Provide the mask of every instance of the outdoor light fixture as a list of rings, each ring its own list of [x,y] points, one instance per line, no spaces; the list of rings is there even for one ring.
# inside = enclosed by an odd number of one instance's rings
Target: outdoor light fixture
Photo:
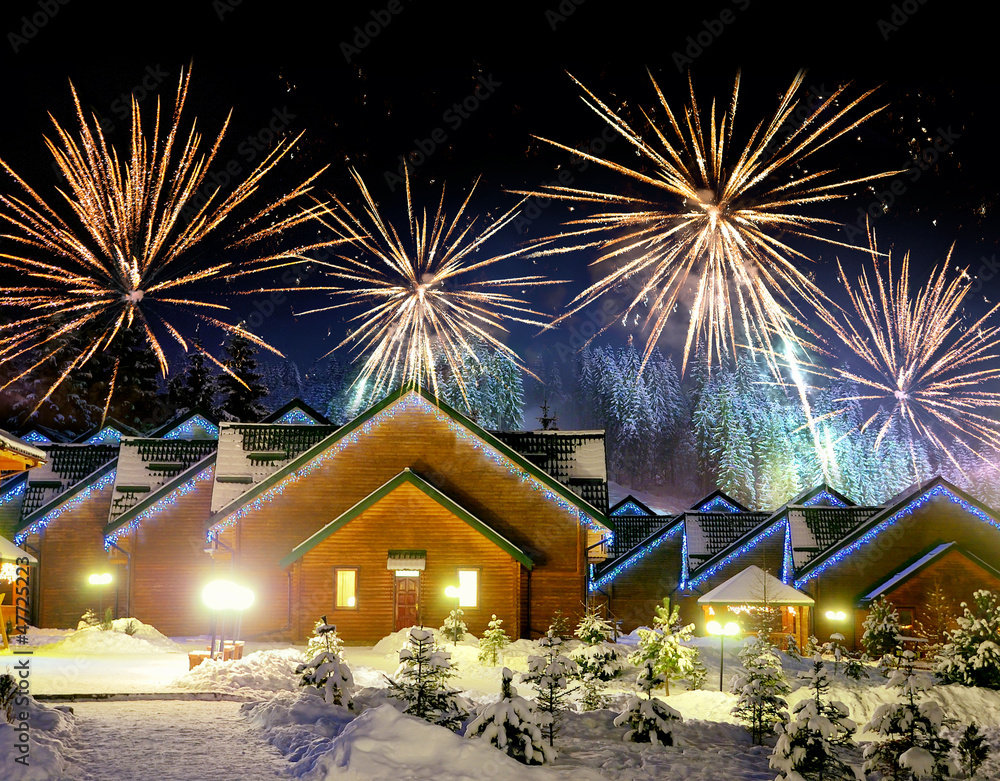
[[[724,626],[717,621],[712,620],[707,623],[706,628],[709,633],[720,637],[720,667],[719,690],[723,691],[724,651],[724,640],[725,636],[733,636],[737,634],[741,631],[739,625],[734,622],[727,622]]]
[[[846,619],[846,613],[843,611],[834,611],[830,610],[825,613],[826,618],[830,620],[842,621]]]
[[[95,585],[101,587],[99,590],[99,606],[98,617],[102,622],[104,617],[103,604],[103,586],[112,583],[112,573],[96,573],[89,576],[88,581],[91,585]]]
[[[213,658],[215,653],[216,621],[219,612],[230,610],[238,612],[240,616],[235,620],[234,643],[238,640],[239,628],[239,622],[242,612],[253,604],[255,600],[255,595],[250,589],[226,580],[216,580],[207,584],[202,591],[202,598],[207,607],[213,611],[212,636],[210,651]],[[225,613],[223,612],[222,628],[220,632],[220,650],[224,659],[225,645]]]

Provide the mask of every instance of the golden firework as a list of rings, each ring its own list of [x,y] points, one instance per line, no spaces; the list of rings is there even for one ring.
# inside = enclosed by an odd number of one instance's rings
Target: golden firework
[[[12,270],[18,282],[0,286],[0,305],[10,313],[0,325],[0,365],[10,370],[18,362],[29,364],[6,379],[2,390],[50,360],[57,360],[61,373],[35,407],[35,412],[70,374],[84,365],[99,351],[114,351],[121,330],[137,328],[167,374],[168,362],[162,342],[165,336],[187,350],[189,345],[171,318],[180,309],[229,334],[237,334],[273,352],[278,351],[237,324],[220,319],[212,314],[229,309],[216,294],[196,292],[232,269],[233,261],[217,259],[205,262],[196,252],[211,235],[220,233],[258,190],[264,178],[295,145],[299,137],[283,140],[227,195],[208,178],[229,123],[229,116],[207,152],[194,124],[185,132],[180,125],[191,74],[181,71],[171,122],[162,121],[159,100],[151,135],[147,136],[136,99],[132,100],[130,143],[122,155],[108,142],[95,115],[88,119],[71,84],[78,126],[74,135],[52,117],[56,137],[45,141],[65,181],[57,206],[52,205],[1,159],[0,166],[20,188],[21,195],[0,194],[0,219],[8,225],[0,265]],[[317,173],[283,195],[265,204],[225,235],[223,250],[239,250],[253,263],[268,266],[301,260],[308,250],[330,245],[331,241],[273,249],[270,240],[311,219],[318,205],[296,206],[309,191]],[[110,403],[119,365],[115,360],[104,415]],[[67,338],[75,333],[84,336],[75,346]],[[221,370],[228,371],[217,359],[202,350]]]
[[[874,234],[869,234],[872,271],[864,270],[853,285],[841,267],[840,274],[854,312],[828,311],[825,319],[854,361],[853,369],[843,364],[825,372],[826,376],[847,378],[858,384],[858,393],[836,400],[878,407],[861,425],[862,430],[877,425],[876,448],[896,425],[905,424],[918,437],[927,440],[961,472],[957,452],[971,452],[984,459],[983,447],[991,456],[1000,443],[1000,423],[984,412],[1000,408],[1000,393],[987,389],[1000,375],[1000,327],[994,316],[1000,305],[995,306],[980,318],[965,322],[963,306],[970,287],[967,273],[950,273],[951,249],[942,265],[932,270],[925,285],[915,292],[910,286],[910,254],[905,252],[897,277],[891,252],[880,256]]]
[[[645,326],[651,327],[643,359],[648,359],[674,309],[690,294],[690,318],[683,354],[684,367],[693,349],[704,349],[710,362],[736,351],[739,336],[752,351],[763,351],[772,369],[777,369],[781,342],[804,346],[814,334],[800,305],[822,310],[827,303],[821,290],[796,264],[809,258],[788,244],[783,236],[816,236],[813,229],[833,221],[801,213],[802,208],[844,197],[844,189],[886,174],[844,180],[836,177],[833,169],[807,171],[803,165],[813,154],[852,131],[884,107],[854,117],[857,107],[871,95],[871,90],[840,105],[846,86],[808,106],[800,94],[805,74],[799,73],[782,97],[772,118],[756,126],[743,148],[732,138],[741,81],[738,73],[728,107],[720,113],[713,99],[710,112],[701,111],[689,76],[690,102],[679,115],[672,110],[654,77],[650,74],[662,116],[643,111],[649,132],[642,133],[575,79],[585,94],[584,102],[615,130],[653,170],[649,173],[546,139],[539,139],[622,175],[649,192],[648,197],[554,185],[523,194],[607,207],[605,211],[569,221],[554,245],[538,251],[538,255],[597,251],[593,264],[614,267],[572,300],[561,321],[617,287],[629,286],[631,299],[622,316],[646,306]]]
[[[362,309],[348,321],[354,327],[336,349],[347,345],[365,357],[356,383],[368,386],[368,393],[377,394],[406,381],[439,393],[435,364],[447,366],[466,400],[465,366],[479,363],[475,343],[489,345],[527,372],[514,351],[498,338],[510,321],[545,327],[542,316],[512,290],[561,283],[535,275],[477,279],[475,273],[525,254],[525,247],[490,255],[486,244],[518,215],[517,206],[477,230],[477,219],[466,216],[478,179],[452,218],[446,214],[444,187],[436,209],[430,214],[415,207],[408,172],[405,178],[407,225],[399,231],[384,217],[359,173],[350,171],[361,193],[365,217],[358,216],[338,198],[325,212],[327,223],[337,236],[347,240],[353,253],[338,252],[333,261],[319,262],[332,284],[296,289],[326,291],[339,302],[302,313],[308,314],[352,307]]]

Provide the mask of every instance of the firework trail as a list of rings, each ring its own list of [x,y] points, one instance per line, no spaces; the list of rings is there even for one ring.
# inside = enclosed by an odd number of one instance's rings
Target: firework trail
[[[227,195],[205,181],[229,125],[229,116],[206,152],[194,122],[186,133],[180,126],[191,74],[182,70],[171,120],[162,119],[158,100],[151,136],[146,134],[136,99],[132,101],[130,143],[122,154],[108,143],[96,116],[87,117],[71,84],[78,126],[73,134],[50,115],[56,135],[45,141],[65,181],[53,206],[1,159],[0,166],[19,188],[20,194],[0,194],[0,219],[7,227],[0,266],[12,270],[17,282],[0,285],[0,304],[6,316],[0,326],[0,366],[13,374],[0,390],[54,359],[61,371],[33,411],[37,411],[62,382],[101,351],[115,352],[123,330],[135,328],[156,356],[164,376],[169,369],[163,339],[189,349],[173,318],[180,311],[232,335],[240,335],[272,352],[278,351],[239,325],[218,318],[229,308],[203,283],[219,279],[235,265],[217,257],[205,263],[200,248],[212,234],[224,235],[223,252],[236,250],[263,269],[301,260],[305,252],[337,242],[274,248],[271,240],[311,219],[318,205],[298,206],[321,170],[278,198],[267,202],[229,231],[235,213],[255,195],[267,175],[299,140],[283,140]],[[121,358],[115,358],[104,414],[111,402]],[[202,350],[220,369],[229,372],[216,358]],[[68,336],[82,336],[74,347]]]
[[[849,355],[852,365],[842,364],[820,373],[853,381],[858,387],[857,393],[835,400],[844,403],[858,402],[869,409],[860,430],[877,427],[876,450],[889,433],[899,426],[928,441],[964,475],[956,454],[966,452],[984,460],[1000,446],[1000,423],[985,412],[1000,409],[1000,392],[988,390],[990,383],[1000,378],[1000,326],[994,316],[1000,304],[969,324],[964,323],[963,306],[970,287],[967,273],[949,274],[951,248],[944,263],[932,270],[925,285],[917,291],[910,288],[909,252],[905,253],[897,275],[891,253],[880,255],[874,233],[868,233],[872,271],[865,269],[854,284],[840,267],[840,274],[853,311],[827,311],[826,320]]]
[[[605,276],[578,294],[558,323],[620,285],[631,284],[634,294],[623,315],[646,306],[645,326],[650,328],[643,361],[647,360],[684,290],[693,290],[693,301],[682,360],[684,368],[692,351],[705,350],[709,363],[735,352],[739,336],[752,351],[761,351],[777,374],[782,342],[810,348],[814,334],[795,296],[811,310],[823,310],[828,302],[820,289],[796,264],[809,258],[787,244],[782,235],[819,237],[814,229],[836,222],[800,213],[802,208],[844,197],[847,188],[894,172],[844,180],[832,169],[806,171],[803,165],[813,154],[856,129],[884,106],[855,117],[857,108],[873,91],[840,104],[846,85],[807,110],[805,121],[795,119],[804,109],[799,94],[805,75],[799,72],[783,96],[772,118],[757,125],[743,148],[732,139],[741,80],[738,74],[727,109],[718,112],[715,100],[707,113],[700,108],[689,76],[690,102],[679,115],[672,110],[656,80],[650,75],[662,116],[643,110],[649,132],[638,130],[574,78],[585,94],[584,102],[632,146],[652,173],[598,157],[547,139],[539,139],[620,174],[648,197],[552,185],[523,194],[606,208],[591,215],[567,222],[563,233],[545,239],[554,245],[537,251],[539,255],[597,251],[592,265],[612,266]]]
[[[465,216],[478,179],[453,217],[446,215],[444,187],[434,213],[415,207],[408,172],[405,179],[407,225],[400,231],[385,218],[358,172],[350,171],[362,195],[364,215],[360,217],[335,196],[323,217],[335,235],[348,242],[353,254],[338,252],[335,260],[320,262],[331,284],[296,289],[328,292],[338,302],[301,313],[308,314],[352,307],[361,310],[348,321],[355,327],[335,349],[349,344],[364,360],[356,384],[371,383],[371,393],[379,394],[406,381],[439,393],[435,364],[444,364],[453,375],[467,402],[464,366],[479,363],[475,347],[477,342],[493,348],[530,374],[514,351],[496,337],[511,321],[547,327],[525,299],[509,291],[563,282],[537,276],[473,279],[469,275],[525,254],[525,248],[490,255],[486,248],[489,241],[518,215],[518,205],[477,231],[475,218]]]

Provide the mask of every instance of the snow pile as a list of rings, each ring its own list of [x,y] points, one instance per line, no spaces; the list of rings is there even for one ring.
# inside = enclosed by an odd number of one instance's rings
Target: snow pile
[[[112,623],[112,631],[123,633],[137,639],[145,640],[161,651],[184,652],[184,647],[163,634],[154,627],[134,618],[115,619]]]
[[[66,756],[71,753],[68,746],[76,727],[72,715],[62,709],[50,707],[28,697],[27,702],[15,705],[15,724],[9,724],[0,713],[0,779],[16,779],[20,781],[44,781],[61,777],[68,766]],[[15,760],[25,755],[16,747],[26,744],[21,738],[27,734],[27,766]],[[25,723],[28,729],[18,729]]]
[[[281,691],[296,691],[299,687],[300,677],[295,674],[296,666],[306,660],[300,652],[294,649],[257,651],[242,659],[225,661],[207,659],[171,683],[171,687],[179,689],[251,695]]]
[[[39,650],[45,653],[64,654],[144,654],[170,652],[182,652],[184,648],[151,626],[133,618],[114,619],[111,629],[105,631],[98,626],[86,627],[76,630],[71,630],[59,635],[52,634],[61,630],[36,630],[35,635],[29,630],[29,643],[33,644],[36,639],[44,643]]]

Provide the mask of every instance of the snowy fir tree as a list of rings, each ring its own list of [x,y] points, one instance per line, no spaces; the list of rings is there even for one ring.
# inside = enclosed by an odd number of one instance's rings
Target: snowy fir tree
[[[91,403],[103,409],[107,404],[107,416],[140,431],[149,430],[167,418],[169,412],[160,396],[160,364],[146,340],[132,329],[124,329],[121,334],[117,352],[114,356],[103,354],[94,367],[96,382],[91,391]],[[110,381],[114,377],[113,396],[108,400],[108,394],[111,390]],[[118,360],[117,372],[113,358]]]
[[[894,666],[894,660],[901,647],[899,616],[892,604],[884,596],[880,596],[869,605],[869,613],[863,624],[864,630],[861,640],[862,645],[868,658],[884,668]]]
[[[502,626],[503,621],[493,614],[490,621],[479,642],[478,662],[483,665],[497,666],[501,660],[503,649],[509,644],[510,640]]]
[[[848,718],[848,709],[842,702],[826,700],[830,684],[822,658],[817,654],[813,659],[813,670],[798,673],[811,695],[796,704],[789,719],[777,723],[775,728],[778,738],[770,759],[770,768],[780,771],[775,781],[856,781],[857,776],[853,768],[838,755],[838,749],[852,745],[856,724]]]
[[[92,609],[88,609],[84,613],[78,623],[77,630],[90,627],[97,627],[100,623],[100,619]]]
[[[927,593],[920,612],[921,617],[915,621],[915,627],[918,634],[927,640],[926,653],[935,654],[947,640],[947,633],[954,624],[958,611],[954,602],[948,594],[941,579],[936,577]]]
[[[971,779],[975,778],[979,770],[986,761],[990,752],[990,747],[986,740],[986,736],[982,734],[976,724],[972,723],[966,726],[961,737],[955,747],[958,762],[966,778]]]
[[[796,659],[801,658],[802,652],[798,645],[798,642],[794,634],[789,634],[786,654],[791,657]]]
[[[602,618],[597,608],[589,605],[575,631],[576,636],[584,643],[572,651],[569,656],[578,666],[577,676],[581,683],[583,690],[581,705],[586,710],[594,710],[600,708],[603,703],[602,692],[606,683],[620,676],[624,671],[625,654],[614,644],[610,642],[613,632],[612,626]]]
[[[174,375],[168,383],[168,398],[171,406],[178,410],[183,409],[190,410],[197,409],[215,415],[215,397],[217,389],[217,376],[210,365],[202,346],[201,338],[195,337],[192,341],[183,370]]]
[[[460,361],[461,383],[450,362],[441,356],[434,367],[440,399],[469,417],[483,427],[492,430],[513,430],[521,428],[524,422],[524,390],[521,370],[514,362],[511,356],[477,339],[469,339],[474,354],[464,355]]]
[[[450,610],[449,615],[445,618],[443,626],[439,628],[439,632],[455,644],[463,640],[468,631],[468,627],[464,620],[464,611],[460,608]]]
[[[738,695],[737,704],[731,712],[748,726],[754,744],[762,745],[764,736],[772,732],[775,724],[787,718],[787,703],[783,697],[790,689],[784,676],[780,659],[766,640],[752,637],[744,646],[740,654],[741,662],[745,672],[734,677],[731,690]]]
[[[450,654],[435,646],[433,631],[413,626],[409,631],[406,646],[399,651],[400,664],[392,678],[387,678],[392,695],[406,702],[405,713],[452,730],[458,729],[468,713],[456,690],[446,684],[455,675],[451,669]]]
[[[944,715],[939,703],[931,701],[922,701],[932,682],[914,674],[915,655],[910,651],[902,651],[898,665],[886,687],[897,689],[902,701],[878,706],[864,730],[878,735],[864,750],[866,772],[879,771],[883,777],[901,781],[912,778],[945,779],[958,768],[950,756],[952,745],[942,734]]]
[[[349,667],[340,654],[342,644],[337,637],[335,627],[327,623],[325,615],[316,624],[306,654],[308,661],[296,667],[296,674],[301,675],[300,686],[311,687],[317,690],[328,704],[340,705],[349,704],[349,700],[354,688],[353,676]]]
[[[228,371],[221,374],[218,381],[221,398],[219,413],[221,419],[229,421],[256,422],[267,415],[269,410],[260,402],[267,394],[267,390],[262,385],[256,357],[256,351],[252,342],[243,336],[235,335],[228,340],[225,346],[226,356],[222,363]]]
[[[525,764],[541,764],[553,762],[557,757],[553,747],[545,741],[539,722],[539,715],[531,702],[517,695],[517,691],[513,685],[513,672],[505,667],[502,672],[500,701],[482,707],[465,731],[466,737],[483,739],[515,759]]]
[[[563,642],[561,638],[550,632],[537,641],[539,654],[528,657],[528,672],[521,674],[521,681],[531,684],[536,690],[539,716],[539,723],[550,746],[554,746],[554,738],[557,733],[561,716],[565,710],[568,697],[572,690],[568,686],[569,679],[577,673],[577,665],[570,659],[561,653]]]
[[[551,622],[547,630],[547,635],[551,635],[559,638],[563,640],[568,640],[571,636],[570,627],[568,619],[561,610],[556,609]]]
[[[629,656],[629,661],[636,665],[644,665],[646,661],[651,661],[657,674],[664,676],[665,693],[669,696],[669,684],[671,680],[690,679],[691,675],[699,676],[698,668],[705,669],[700,663],[698,649],[684,644],[693,636],[694,624],[681,625],[679,618],[679,606],[670,604],[669,598],[665,598],[662,605],[657,606],[652,629],[638,629],[639,639],[636,651]]]
[[[640,692],[646,694],[645,699],[638,694],[630,696],[623,711],[615,718],[614,723],[616,727],[628,726],[628,730],[623,736],[623,740],[639,743],[649,743],[668,746],[673,745],[672,728],[671,722],[682,720],[681,714],[660,700],[652,696],[653,689],[664,683],[664,675],[656,673],[652,661],[647,660],[637,677],[636,682]]]
[[[986,589],[974,592],[972,605],[962,602],[963,615],[957,619],[958,628],[947,633],[947,641],[938,654],[935,669],[937,675],[943,682],[994,689],[1000,689],[1000,607],[997,596]]]

